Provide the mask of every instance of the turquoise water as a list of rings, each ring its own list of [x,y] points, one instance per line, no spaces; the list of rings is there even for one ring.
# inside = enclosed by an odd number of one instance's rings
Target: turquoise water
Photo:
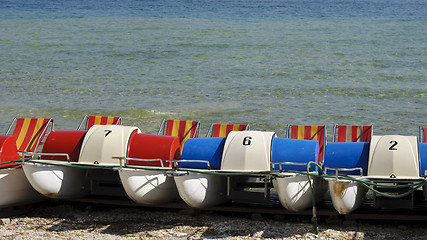
[[[251,129],[274,131],[284,137],[286,124],[326,124],[331,135],[333,123],[348,124],[374,124],[374,134],[391,134],[418,135],[418,126],[427,124],[427,0],[390,1],[380,0],[352,1],[340,0],[280,0],[182,1],[110,0],[74,1],[20,0],[8,1],[0,0],[0,132],[5,132],[13,117],[54,117],[56,129],[76,129],[84,114],[121,115],[125,124],[139,126],[143,132],[155,133],[162,118],[202,120],[202,136],[206,132],[210,123],[251,123]]]

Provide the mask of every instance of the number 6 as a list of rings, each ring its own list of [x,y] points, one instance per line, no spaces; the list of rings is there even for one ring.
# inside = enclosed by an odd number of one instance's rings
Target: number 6
[[[244,138],[243,141],[243,145],[246,146],[250,145],[251,143],[251,141],[252,137],[250,136],[248,136]]]

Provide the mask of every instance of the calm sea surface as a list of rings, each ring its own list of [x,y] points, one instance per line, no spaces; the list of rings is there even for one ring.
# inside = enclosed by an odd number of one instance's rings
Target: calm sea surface
[[[76,129],[84,114],[121,115],[125,124],[139,126],[143,132],[155,133],[162,118],[201,120],[203,136],[210,123],[251,123],[251,129],[274,131],[284,138],[286,124],[307,124],[326,125],[331,136],[333,123],[348,124],[374,124],[374,134],[391,134],[418,135],[418,125],[427,125],[427,0],[218,0],[214,1],[182,0],[55,0],[0,0],[0,132],[5,132],[13,117],[54,117],[56,129]]]

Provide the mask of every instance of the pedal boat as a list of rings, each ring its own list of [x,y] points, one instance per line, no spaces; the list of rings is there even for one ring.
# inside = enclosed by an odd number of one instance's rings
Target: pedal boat
[[[180,196],[190,207],[197,208],[209,208],[226,202],[232,200],[230,178],[234,176],[249,176],[265,171],[260,175],[268,176],[271,144],[271,140],[276,133],[270,132],[248,131],[231,131],[227,137],[222,137],[200,138],[188,139],[184,146],[181,160],[175,161],[178,165],[177,169],[169,173],[174,177]]]
[[[157,205],[176,201],[180,200],[177,188],[173,177],[166,174],[172,169],[172,162],[167,162],[167,160],[178,159],[181,151],[178,137],[146,134],[135,134],[132,138],[129,145],[127,157],[114,157],[120,160],[120,164],[119,173],[122,184],[128,196],[136,203],[142,205]]]
[[[274,132],[248,131],[231,131],[227,137],[193,139],[189,139],[184,146],[183,152],[181,160],[176,161],[179,165],[177,169],[169,173],[174,177],[181,198],[190,206],[196,208],[209,208],[229,201],[238,202],[244,200],[248,203],[259,202],[263,200],[266,204],[270,199],[270,191],[272,187],[270,175],[272,153],[277,155],[279,151],[272,151],[272,145],[278,148],[292,148],[293,141],[281,141]],[[296,140],[295,141],[309,142],[316,144],[316,141]]]
[[[327,188],[326,182],[319,175],[319,163],[318,159],[319,145],[318,141],[310,140],[305,140],[282,138],[273,139],[271,166],[273,170],[271,174],[275,179],[274,186],[278,193],[280,202],[287,210],[295,212],[304,210],[313,205],[313,197],[315,202],[320,201]]]
[[[25,155],[20,156],[17,152],[16,141],[16,137],[12,136],[0,135],[0,208],[2,208],[32,203],[44,201],[46,198],[35,190],[28,181],[24,173],[21,163],[21,158],[29,157]]]
[[[402,185],[412,186],[413,190],[423,185],[425,176],[425,168],[427,159],[425,155],[426,147],[424,144],[418,144],[416,136],[387,135],[382,136],[372,136],[370,143],[331,143],[327,145],[325,156],[325,165],[326,179],[329,183],[329,190],[334,208],[341,214],[348,214],[355,210],[362,204],[369,187],[372,189],[392,195],[400,194],[402,192],[395,186]],[[388,208],[387,204],[382,204],[380,195],[375,193],[375,207],[382,208]],[[399,203],[397,208],[406,207]]]
[[[128,151],[129,142],[134,134],[139,134],[140,130],[136,127],[117,125],[94,125],[87,131],[52,131],[47,137],[41,153],[39,155],[41,159],[34,161],[25,161],[23,164],[25,175],[31,184],[37,191],[50,198],[63,199],[70,199],[79,198],[90,194],[95,195],[124,197],[126,194],[121,184],[119,176],[116,170],[120,165],[118,160],[112,157],[125,157]]]
[[[168,172],[169,176],[173,176],[179,195],[183,201],[191,207],[196,208],[206,208],[218,205],[227,201],[227,190],[226,185],[227,179],[225,175],[221,175],[219,171],[221,162],[221,157],[224,147],[225,137],[215,137],[211,138],[190,138],[185,142],[182,153],[181,160],[176,160],[170,161],[175,164],[174,170]]]

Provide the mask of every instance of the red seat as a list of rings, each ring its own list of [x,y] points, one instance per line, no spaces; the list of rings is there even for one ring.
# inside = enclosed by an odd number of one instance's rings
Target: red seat
[[[80,124],[78,128],[78,130],[81,129],[85,122],[85,129],[88,130],[94,125],[120,125],[122,120],[121,117],[100,116],[89,116],[85,115]]]
[[[207,134],[207,137],[227,137],[228,135],[231,131],[244,131],[249,129],[249,124],[211,124],[211,125]]]
[[[373,126],[371,125],[366,126],[356,125],[334,125],[333,134],[333,142],[370,142],[372,136],[373,130]]]
[[[0,162],[6,162],[10,161],[19,160],[20,156],[15,152],[18,151],[33,152],[37,150],[47,131],[49,124],[52,124],[53,129],[53,118],[15,118],[12,122],[8,130],[5,135],[0,136]],[[19,164],[13,163],[9,164],[5,164],[0,166],[3,167],[17,166]],[[15,126],[12,136],[8,135],[14,124]]]
[[[301,125],[288,125],[287,128],[287,134],[288,138],[296,139],[309,140],[317,140],[319,143],[319,152],[318,159],[319,163],[323,163],[324,151],[324,147],[326,143],[326,127],[323,125],[319,126]]]

